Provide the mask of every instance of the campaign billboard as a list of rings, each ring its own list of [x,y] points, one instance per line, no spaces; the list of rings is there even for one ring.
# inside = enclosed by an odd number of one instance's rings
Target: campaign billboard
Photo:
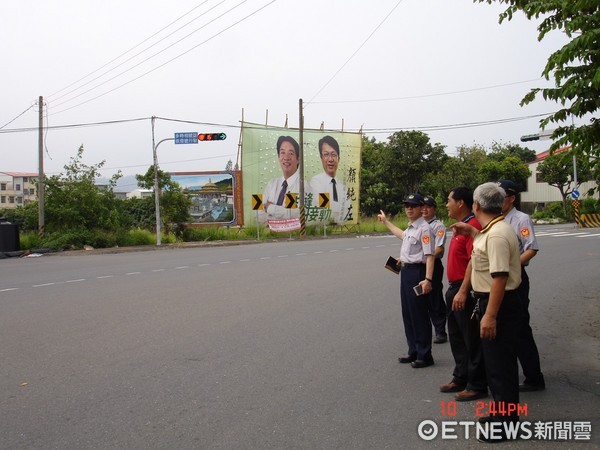
[[[362,139],[360,133],[309,129],[303,131],[304,181],[299,178],[300,153],[298,129],[292,129],[244,123],[242,127],[241,165],[244,181],[243,192],[244,224],[265,223],[273,229],[274,224],[289,223],[290,219],[297,219],[300,213],[298,208],[300,183],[304,183],[304,199],[306,224],[327,224],[346,225],[358,223],[359,204],[361,150]]]

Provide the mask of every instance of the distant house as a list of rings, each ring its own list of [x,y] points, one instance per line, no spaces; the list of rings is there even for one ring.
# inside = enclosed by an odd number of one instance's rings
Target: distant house
[[[128,198],[145,198],[150,197],[152,196],[154,191],[150,189],[145,189],[137,188],[132,191],[127,193],[126,196]]]
[[[37,199],[37,186],[38,174],[27,172],[0,172],[0,208],[9,209],[14,209]]]
[[[521,193],[521,208],[526,212],[530,213],[537,209],[545,207],[547,203],[554,202],[561,202],[562,198],[558,188],[540,180],[537,168],[541,162],[545,160],[550,155],[550,150],[538,154],[534,161],[528,163],[531,174],[527,182],[527,190]],[[596,182],[592,181],[581,183],[578,189],[582,196],[590,189],[596,187]],[[557,149],[554,154],[560,153],[571,148],[568,146]]]

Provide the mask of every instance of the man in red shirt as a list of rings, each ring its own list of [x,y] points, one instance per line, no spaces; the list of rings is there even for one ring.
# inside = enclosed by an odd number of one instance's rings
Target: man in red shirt
[[[456,393],[455,397],[456,401],[469,401],[479,399],[487,396],[487,382],[481,347],[479,322],[471,318],[475,303],[469,292],[470,286],[470,275],[466,271],[471,256],[473,245],[473,240],[471,236],[460,235],[455,233],[450,242],[447,261],[447,274],[449,287],[446,293],[446,300],[448,316],[447,323],[449,339],[452,353],[455,361],[452,381],[439,387],[441,392]],[[467,223],[481,231],[481,226],[472,212],[473,200],[473,191],[466,187],[457,187],[450,192],[446,206],[450,218]]]

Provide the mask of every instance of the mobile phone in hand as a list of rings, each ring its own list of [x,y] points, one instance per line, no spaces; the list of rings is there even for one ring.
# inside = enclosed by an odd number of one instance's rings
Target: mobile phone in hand
[[[417,296],[423,295],[423,290],[421,285],[417,285],[412,288]]]

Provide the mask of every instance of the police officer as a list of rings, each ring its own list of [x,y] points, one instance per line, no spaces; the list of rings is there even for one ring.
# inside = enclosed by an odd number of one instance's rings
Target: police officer
[[[446,235],[446,228],[442,222],[436,217],[437,205],[434,197],[430,196],[423,196],[422,216],[428,223],[432,230],[435,242],[434,247],[435,262],[434,266],[432,292],[430,295],[430,318],[434,328],[435,336],[433,343],[438,344],[447,342],[448,338],[446,331],[446,306],[443,293],[443,278],[444,268],[442,262],[442,257],[444,256]]]
[[[433,365],[434,361],[431,353],[432,341],[431,323],[429,316],[429,295],[432,289],[434,265],[434,243],[433,234],[429,225],[422,217],[423,195],[416,193],[407,195],[404,201],[405,213],[410,222],[404,231],[389,221],[382,210],[378,216],[378,220],[386,225],[393,234],[402,240],[400,255],[401,268],[400,285],[401,303],[403,320],[408,347],[408,354],[399,358],[399,363],[410,363],[413,368],[423,368]],[[414,288],[422,290],[422,294],[418,295]]]
[[[512,180],[501,180],[497,183],[505,190],[506,194],[502,211],[506,220],[515,230],[519,243],[522,282],[519,288],[519,294],[523,310],[522,321],[519,331],[518,358],[525,377],[524,382],[519,387],[521,392],[545,390],[545,381],[542,373],[538,349],[534,339],[532,329],[530,325],[530,315],[528,309],[530,301],[529,296],[529,278],[525,269],[531,259],[536,256],[539,248],[530,216],[518,210],[515,205],[518,201],[519,188]]]

